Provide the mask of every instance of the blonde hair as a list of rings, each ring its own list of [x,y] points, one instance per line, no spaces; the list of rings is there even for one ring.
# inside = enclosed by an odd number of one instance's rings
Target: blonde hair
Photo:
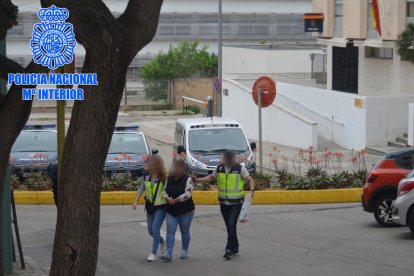
[[[158,178],[161,182],[165,183],[167,178],[167,170],[166,170],[163,158],[159,155],[154,155],[150,156],[149,162],[155,162],[156,164],[156,166],[155,166],[158,170]]]

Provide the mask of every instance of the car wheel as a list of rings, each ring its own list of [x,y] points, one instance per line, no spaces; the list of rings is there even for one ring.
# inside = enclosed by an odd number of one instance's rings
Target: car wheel
[[[377,222],[381,225],[385,227],[393,227],[398,225],[393,221],[392,216],[393,207],[395,199],[395,196],[391,194],[388,194],[377,199],[374,205],[374,215]]]
[[[412,233],[414,234],[414,207],[411,207],[409,210],[408,214],[407,215],[407,224],[409,227]]]

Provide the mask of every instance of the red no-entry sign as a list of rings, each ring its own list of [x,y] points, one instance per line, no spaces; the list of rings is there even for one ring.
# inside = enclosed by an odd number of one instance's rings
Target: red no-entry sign
[[[276,97],[276,83],[272,78],[265,76],[263,76],[256,80],[253,87],[252,94],[254,102],[258,105],[259,99],[258,94],[259,88],[261,91],[261,95],[262,99],[261,100],[262,104],[261,107],[264,108],[269,107],[274,101]]]

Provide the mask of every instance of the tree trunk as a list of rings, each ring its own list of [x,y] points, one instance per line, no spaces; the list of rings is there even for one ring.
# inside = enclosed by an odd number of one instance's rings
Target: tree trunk
[[[52,263],[50,275],[95,275],[98,252],[100,208],[100,188],[102,180],[102,171],[116,121],[125,81],[127,65],[119,53],[108,51],[102,55],[87,55],[84,66],[84,72],[96,72],[100,84],[96,86],[83,87],[85,92],[85,100],[81,102],[76,102],[73,109],[71,121],[65,143],[59,187],[59,197],[58,220],[55,237]]]

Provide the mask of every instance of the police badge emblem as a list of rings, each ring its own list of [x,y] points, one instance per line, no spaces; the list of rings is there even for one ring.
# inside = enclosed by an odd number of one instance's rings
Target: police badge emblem
[[[34,62],[42,65],[52,70],[64,65],[72,62],[75,49],[77,43],[76,42],[72,24],[65,22],[69,15],[69,11],[65,8],[58,8],[54,5],[50,6],[52,7],[39,9],[38,16],[42,21],[41,23],[36,23],[33,28],[33,33],[30,45],[34,58]]]

